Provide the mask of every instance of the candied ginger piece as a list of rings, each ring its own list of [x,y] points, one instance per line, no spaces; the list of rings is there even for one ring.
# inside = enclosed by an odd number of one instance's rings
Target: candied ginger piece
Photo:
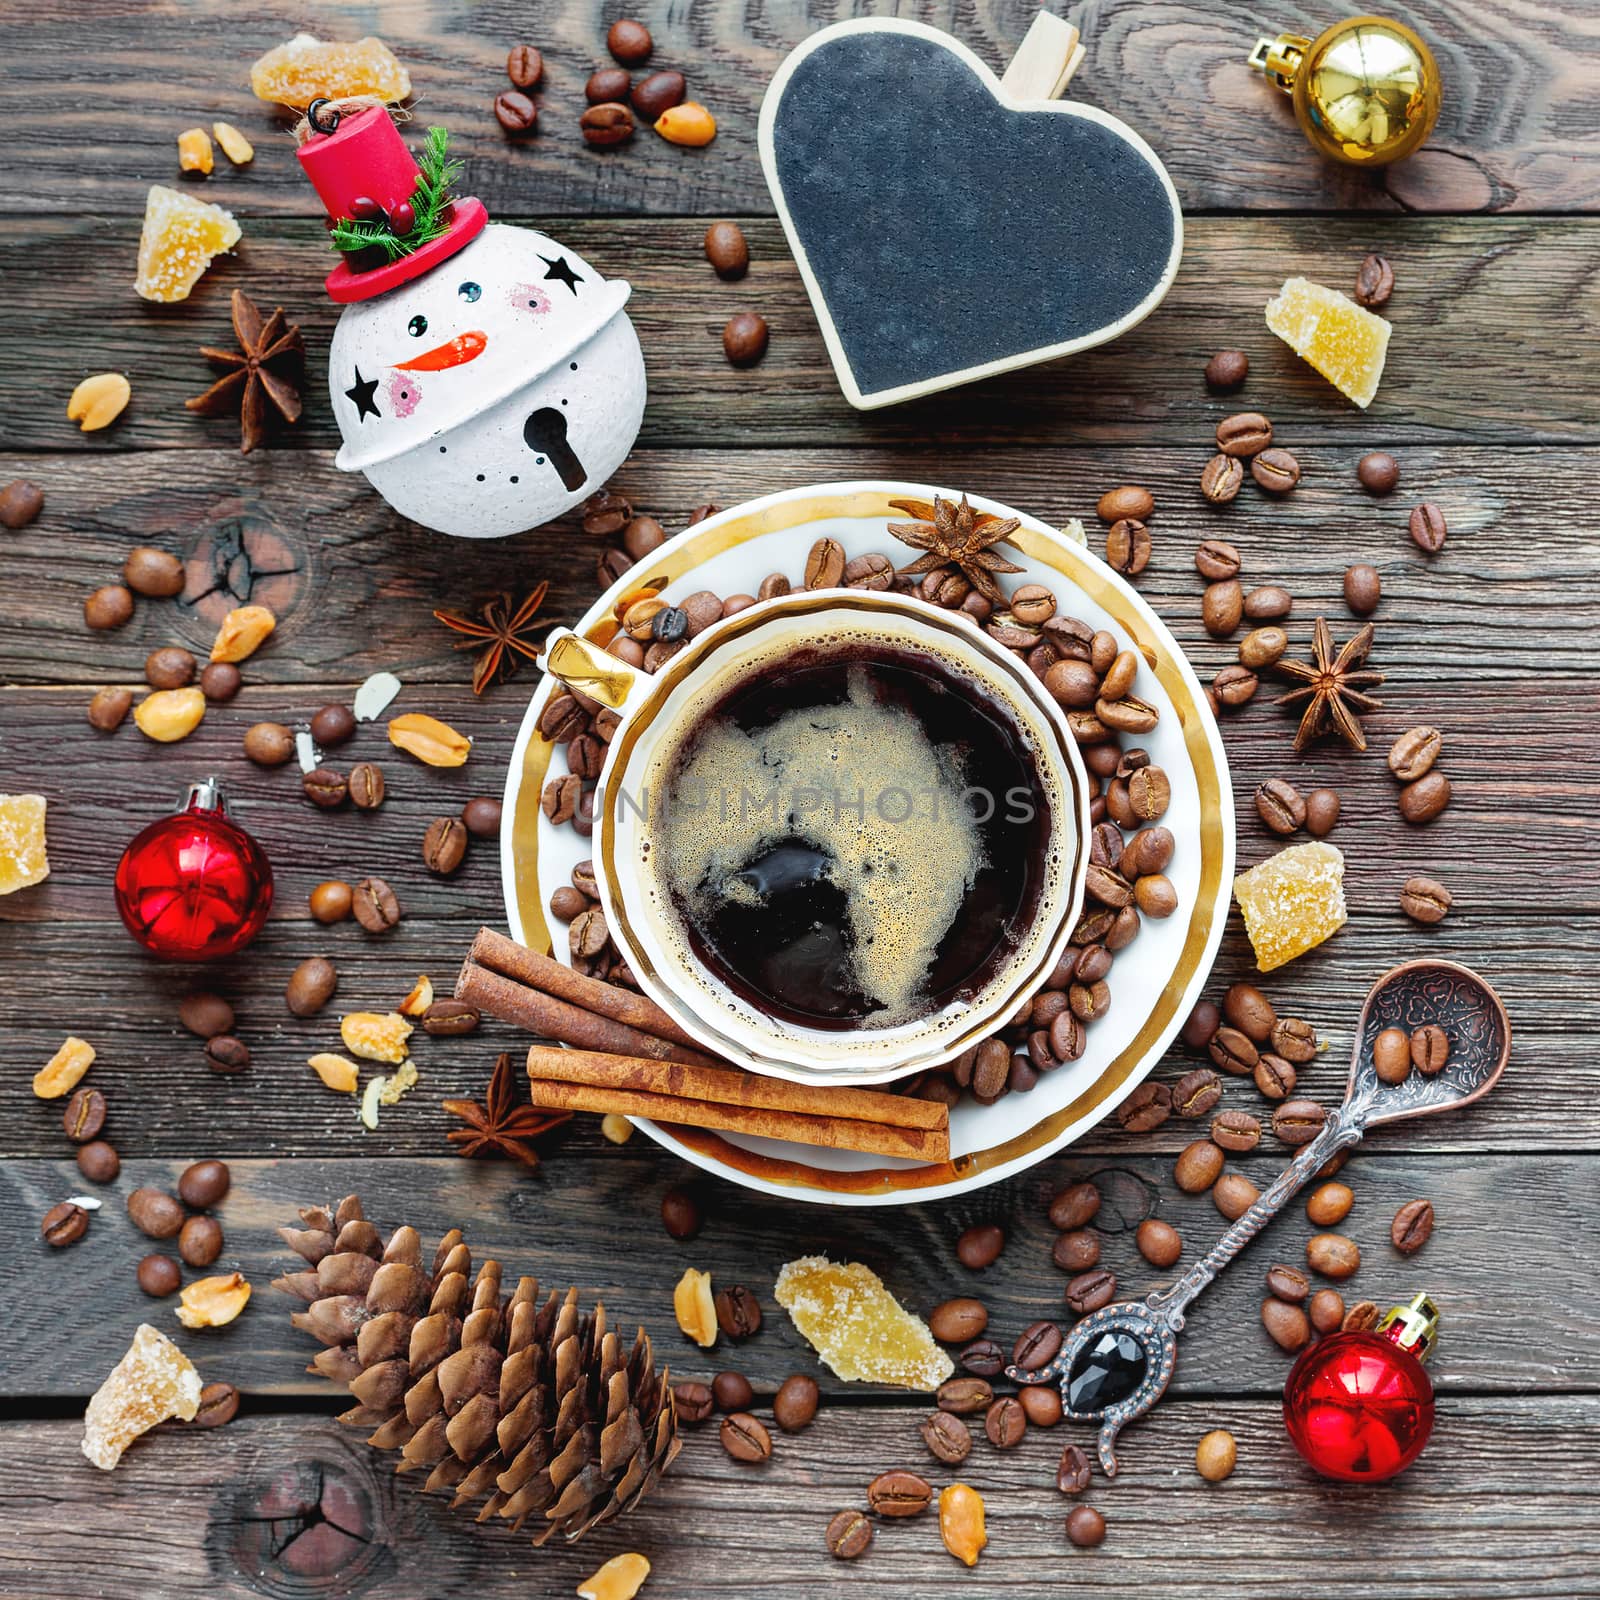
[[[1260,970],[1267,973],[1322,943],[1347,922],[1347,912],[1343,889],[1344,857],[1338,848],[1323,841],[1287,847],[1235,879],[1234,890]]]
[[[1362,307],[1342,293],[1300,277],[1286,279],[1278,295],[1266,304],[1266,326],[1296,353],[1363,410],[1375,397],[1383,371],[1392,324]]]
[[[109,1472],[116,1466],[128,1444],[159,1423],[173,1417],[191,1421],[198,1409],[202,1385],[197,1370],[175,1343],[149,1324],[139,1325],[128,1350],[88,1403],[82,1452],[96,1466]]]
[[[185,300],[217,254],[233,249],[241,237],[240,226],[229,211],[169,187],[153,184],[148,192],[134,287],[139,296],[154,302],[171,303]]]
[[[0,795],[0,895],[6,895],[40,882],[49,875],[45,819],[47,802],[44,796],[36,794]]]
[[[858,1262],[839,1264],[817,1255],[786,1262],[778,1274],[774,1295],[826,1365],[842,1380],[882,1383],[923,1391],[935,1390],[955,1371],[951,1359],[935,1342],[925,1322],[902,1308],[873,1270]]]
[[[265,101],[304,110],[314,99],[372,95],[387,103],[402,101],[412,92],[409,73],[383,41],[371,35],[355,43],[323,42],[304,32],[262,55],[251,67],[251,87],[256,96]]]

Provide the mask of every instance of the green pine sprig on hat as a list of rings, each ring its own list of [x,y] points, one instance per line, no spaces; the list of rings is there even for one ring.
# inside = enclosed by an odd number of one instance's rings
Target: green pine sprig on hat
[[[341,253],[355,253],[375,248],[382,251],[388,263],[412,253],[446,233],[448,225],[446,213],[454,197],[451,187],[464,169],[463,161],[447,159],[448,132],[443,126],[430,126],[418,161],[419,171],[411,201],[414,217],[412,228],[404,234],[396,234],[384,220],[339,219],[329,234],[332,247]]]

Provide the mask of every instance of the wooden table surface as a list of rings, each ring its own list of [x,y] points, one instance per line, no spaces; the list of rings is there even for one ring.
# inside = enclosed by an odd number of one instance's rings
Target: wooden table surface
[[[1161,310],[1116,345],[911,406],[856,415],[842,401],[760,175],[753,134],[761,90],[786,51],[820,22],[878,6],[641,3],[662,64],[682,65],[722,129],[703,152],[645,137],[603,156],[576,138],[582,85],[620,8],[581,0],[381,3],[4,0],[10,54],[0,84],[14,166],[0,231],[0,482],[26,474],[48,497],[35,526],[0,536],[0,786],[49,796],[51,878],[0,903],[6,1071],[0,1082],[0,1196],[10,1331],[0,1352],[0,1594],[42,1597],[561,1595],[617,1550],[650,1554],[649,1596],[1090,1593],[1123,1582],[1153,1594],[1524,1596],[1600,1595],[1600,1361],[1596,1038],[1600,895],[1590,839],[1600,800],[1600,575],[1591,512],[1600,484],[1600,57],[1589,0],[1516,8],[1453,0],[1396,8],[1430,38],[1446,78],[1445,112],[1430,148],[1387,174],[1323,167],[1244,60],[1257,31],[1318,31],[1338,6],[1096,0],[1070,8],[1088,47],[1074,94],[1129,119],[1166,160],[1188,216],[1183,270]],[[380,32],[411,66],[420,120],[447,123],[491,212],[546,227],[633,290],[652,386],[642,436],[614,486],[675,529],[693,508],[821,479],[888,474],[969,487],[1062,522],[1119,481],[1153,489],[1156,555],[1140,583],[1207,678],[1234,654],[1202,632],[1192,547],[1214,533],[1240,544],[1252,578],[1290,587],[1297,652],[1322,610],[1346,633],[1342,567],[1371,560],[1384,577],[1373,662],[1390,675],[1365,757],[1325,745],[1294,758],[1288,719],[1263,702],[1226,722],[1244,866],[1272,849],[1249,798],[1267,776],[1340,788],[1352,920],[1333,941],[1264,984],[1333,1041],[1305,1086],[1332,1103],[1362,995],[1386,966],[1428,952],[1470,961],[1501,990],[1516,1028],[1511,1068],[1493,1098],[1460,1116],[1379,1132],[1349,1167],[1364,1265],[1349,1289],[1385,1304],[1425,1285],[1443,1308],[1437,1437],[1404,1481],[1374,1492],[1317,1481],[1294,1458],[1278,1420],[1285,1361],[1258,1324],[1261,1271],[1299,1255],[1310,1228],[1298,1206],[1195,1309],[1170,1398],[1124,1439],[1122,1476],[1090,1491],[1110,1530],[1099,1552],[1072,1550],[1052,1477],[1063,1429],[1003,1454],[981,1444],[963,1472],[988,1497],[991,1545],[970,1574],[945,1556],[931,1520],[882,1526],[871,1554],[847,1569],[825,1555],[822,1527],[884,1467],[930,1468],[916,1431],[926,1399],[846,1388],[827,1376],[770,1298],[776,1266],[810,1249],[872,1262],[911,1307],[977,1292],[1002,1338],[1062,1308],[1044,1203],[1069,1178],[1102,1175],[1107,1261],[1132,1293],[1151,1282],[1127,1231],[1152,1203],[1197,1243],[1219,1227],[1209,1201],[1176,1194],[1169,1169],[1192,1124],[1131,1138],[1110,1124],[1023,1177],[945,1205],[834,1212],[707,1182],[708,1227],[686,1246],[662,1233],[657,1202],[687,1171],[643,1137],[614,1148],[586,1121],[555,1136],[537,1177],[450,1156],[439,1098],[478,1092],[510,1029],[427,1043],[421,1086],[370,1135],[304,1068],[332,1028],[286,1014],[284,979],[311,952],[339,963],[341,1003],[391,1004],[419,971],[447,981],[479,923],[502,921],[495,853],[480,846],[452,879],[422,870],[421,830],[470,794],[499,791],[531,675],[474,700],[465,659],[428,613],[548,576],[552,614],[573,617],[596,591],[595,553],[573,520],[470,548],[410,526],[332,461],[338,435],[320,384],[333,317],[319,213],[279,122],[247,90],[253,57],[304,27],[333,38]],[[705,1430],[642,1509],[572,1549],[543,1549],[425,1501],[345,1428],[269,1280],[287,1263],[273,1230],[301,1205],[356,1189],[379,1226],[465,1227],[476,1252],[602,1297],[617,1322],[646,1321],[676,1375],[740,1365],[765,1404],[787,1372],[812,1371],[825,1388],[819,1419],[758,1470],[732,1464]],[[233,1163],[226,1255],[259,1289],[237,1324],[183,1339],[205,1375],[245,1391],[241,1418],[212,1434],[163,1430],[105,1477],[80,1457],[81,1409],[143,1318],[176,1332],[175,1305],[142,1297],[122,1195],[210,1154]],[[117,925],[109,885],[121,845],[204,772],[220,773],[279,876],[272,921],[252,952],[203,977],[233,997],[254,1062],[241,1077],[213,1077],[174,1011],[202,974],[149,961]],[[239,738],[256,719],[299,720],[381,668],[404,679],[402,707],[442,715],[477,741],[459,773],[388,761],[393,796],[377,816],[311,809],[289,770],[254,769]],[[228,603],[266,601],[281,623],[238,696],[180,746],[93,732],[83,714],[96,686],[139,683],[146,652],[172,642],[203,652]],[[238,124],[259,154],[192,189],[235,210],[245,238],[180,307],[147,306],[130,289],[146,185],[174,181],[176,132],[218,117]],[[1372,410],[1358,413],[1263,331],[1262,305],[1295,272],[1345,288],[1369,248],[1396,263],[1390,366]],[[232,287],[301,321],[311,358],[304,420],[253,456],[180,404],[210,381],[197,346],[225,342]],[[82,1244],[51,1252],[37,1226],[51,1203],[87,1187],[30,1076],[70,1031],[92,1039],[124,1171]],[[1195,487],[1216,418],[1244,403],[1268,412],[1306,470],[1296,494],[1209,509]],[[111,634],[86,631],[80,605],[139,541],[179,552],[210,579]],[[687,1264],[756,1289],[766,1329],[739,1351],[698,1352],[673,1327],[670,1286]],[[1426,830],[1400,822],[1382,751],[1418,721],[1442,728],[1455,802]],[[307,919],[311,884],[370,872],[397,885],[407,920],[383,942]],[[526,37],[546,51],[543,131],[513,146],[489,114],[508,45]],[[892,7],[956,31],[998,70],[1027,28],[1027,0]],[[75,382],[107,368],[130,374],[134,404],[111,431],[84,436],[62,414]],[[360,1511],[335,1573],[307,1571],[319,1496],[342,1485]],[[738,217],[754,256],[743,284],[716,280],[698,248],[708,218]],[[771,353],[751,372],[725,365],[717,330],[743,306],[770,319]],[[1457,906],[1438,929],[1410,925],[1395,894],[1414,871],[1445,879]],[[991,1218],[1009,1230],[1005,1256],[980,1278],[955,1264],[957,1232]],[[1437,1233],[1411,1260],[1387,1243],[1395,1207],[1418,1195],[1435,1201]],[[1219,1425],[1239,1436],[1239,1471],[1218,1487],[1193,1472],[1196,1438]],[[1199,373],[1213,349],[1238,345],[1254,365],[1236,402],[1208,396]],[[1376,447],[1401,458],[1401,491],[1377,501],[1355,487],[1354,461]],[[1407,510],[1424,498],[1445,508],[1450,542],[1429,560],[1405,536]],[[1254,970],[1235,918],[1211,992]],[[1237,1166],[1263,1183],[1284,1159],[1272,1141]],[[314,1509],[263,1524],[269,1490]],[[384,759],[373,729],[348,753]]]

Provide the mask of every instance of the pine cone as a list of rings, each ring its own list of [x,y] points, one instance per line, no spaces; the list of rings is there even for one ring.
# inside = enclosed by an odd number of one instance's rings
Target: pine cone
[[[501,1264],[487,1259],[470,1285],[471,1257],[458,1229],[445,1234],[426,1272],[418,1232],[399,1228],[385,1246],[352,1195],[331,1214],[318,1206],[300,1211],[305,1229],[279,1229],[286,1244],[310,1266],[276,1280],[276,1286],[308,1303],[290,1319],[325,1345],[307,1369],[346,1385],[359,1404],[338,1420],[371,1429],[370,1445],[402,1452],[397,1472],[429,1468],[425,1490],[452,1492],[452,1510],[482,1501],[476,1520],[543,1518],[533,1540],[537,1547],[559,1533],[569,1542],[628,1509],[653,1486],[680,1450],[674,1401],[665,1370],[655,1372],[649,1339],[641,1327],[629,1354],[607,1327],[602,1304],[580,1319],[576,1288],[537,1307],[538,1281],[524,1276],[508,1298],[501,1295]]]

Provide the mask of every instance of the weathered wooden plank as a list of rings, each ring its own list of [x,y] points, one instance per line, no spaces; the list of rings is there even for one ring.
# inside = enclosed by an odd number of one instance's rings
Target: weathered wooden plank
[[[1125,1440],[1121,1474],[1086,1494],[1109,1524],[1103,1547],[1079,1552],[1063,1536],[1064,1501],[1051,1481],[1065,1429],[1031,1435],[1009,1453],[980,1442],[960,1473],[986,1497],[989,1544],[970,1575],[944,1553],[933,1518],[878,1523],[873,1548],[848,1567],[826,1555],[822,1531],[835,1508],[864,1505],[864,1485],[876,1471],[905,1464],[943,1483],[915,1434],[916,1413],[904,1408],[825,1409],[802,1436],[779,1436],[772,1460],[755,1469],[728,1461],[709,1429],[690,1436],[674,1469],[637,1509],[574,1546],[530,1550],[525,1535],[478,1526],[395,1476],[347,1430],[326,1419],[248,1414],[216,1433],[167,1430],[134,1446],[112,1476],[95,1475],[79,1454],[76,1421],[9,1423],[0,1428],[0,1562],[31,1600],[75,1600],[134,1591],[157,1600],[397,1592],[548,1599],[567,1595],[605,1559],[627,1549],[648,1554],[651,1600],[802,1594],[892,1600],[907,1593],[1100,1594],[1113,1582],[1160,1594],[1248,1592],[1265,1600],[1302,1600],[1310,1581],[1326,1600],[1364,1600],[1375,1592],[1427,1594],[1442,1600],[1572,1600],[1600,1593],[1600,1545],[1592,1457],[1600,1400],[1575,1396],[1554,1405],[1517,1397],[1444,1398],[1434,1442],[1401,1482],[1380,1491],[1316,1480],[1291,1452],[1273,1401],[1169,1401]],[[1191,1466],[1200,1433],[1222,1424],[1237,1436],[1240,1463],[1224,1487],[1205,1484]],[[311,1517],[283,1516],[283,1495],[314,1505],[329,1492],[333,1519],[356,1538],[300,1537]]]
[[[719,139],[702,151],[676,149],[645,133],[619,152],[593,153],[577,137],[584,79],[606,58],[603,31],[616,12],[584,0],[545,5],[534,20],[508,0],[391,5],[263,3],[243,18],[222,0],[172,10],[132,0],[97,6],[95,49],[86,52],[77,10],[54,0],[28,9],[6,81],[6,110],[30,135],[37,203],[55,210],[129,215],[142,209],[144,182],[176,179],[175,132],[186,124],[231,118],[257,142],[257,162],[241,177],[224,168],[206,185],[209,196],[253,212],[310,213],[312,201],[275,114],[248,93],[248,66],[257,55],[302,29],[349,40],[379,29],[410,67],[421,117],[447,123],[470,162],[470,188],[502,212],[532,199],[551,216],[616,212],[699,213],[770,208],[755,149],[756,114],[767,83],[788,49],[836,13],[827,6],[794,4],[753,13],[731,2],[681,7],[657,0],[631,7],[654,31],[657,65],[678,65],[720,121]],[[1401,166],[1362,175],[1318,161],[1303,142],[1284,103],[1244,63],[1257,34],[1291,26],[1314,32],[1328,18],[1208,7],[1198,0],[1167,0],[1152,8],[1070,7],[1088,52],[1070,94],[1128,119],[1162,155],[1187,208],[1497,211],[1593,210],[1600,192],[1591,38],[1583,0],[1558,0],[1512,18],[1484,0],[1438,0],[1425,11],[1400,6],[1432,42],[1446,83],[1441,122],[1427,151]],[[998,72],[1012,57],[1036,8],[1030,0],[999,0],[983,7],[926,0],[894,10],[952,30]],[[546,54],[539,136],[509,144],[490,115],[508,43],[531,36]]]
[[[642,337],[652,389],[641,438],[645,446],[863,445],[898,441],[916,449],[1090,443],[1182,445],[1203,462],[1215,419],[1245,404],[1268,412],[1294,447],[1445,440],[1514,443],[1597,438],[1591,397],[1600,381],[1600,298],[1592,291],[1597,223],[1584,219],[1192,218],[1181,274],[1161,309],[1114,345],[899,407],[858,414],[843,400],[794,264],[775,220],[747,219],[754,265],[743,283],[719,281],[702,257],[703,218],[563,222],[558,234],[608,276],[625,276],[635,289],[628,309]],[[181,403],[211,382],[199,344],[229,344],[228,291],[238,285],[268,306],[281,301],[304,328],[309,352],[306,415],[279,448],[338,446],[325,386],[328,344],[338,310],[320,288],[328,257],[321,227],[308,221],[248,220],[240,253],[218,263],[185,306],[149,307],[128,288],[138,237],[134,219],[32,216],[13,219],[0,239],[0,263],[14,298],[0,314],[0,391],[14,397],[0,417],[0,445],[101,455],[162,446],[232,448],[236,425],[187,413]],[[1302,273],[1348,291],[1362,255],[1376,247],[1394,260],[1399,286],[1385,311],[1395,328],[1380,396],[1364,418],[1264,329],[1263,307],[1287,275]],[[82,375],[111,368],[129,373],[135,401],[112,431],[85,436],[64,418],[65,399]],[[736,371],[723,357],[719,330],[730,313],[759,308],[773,328],[770,351],[757,368]],[[1233,397],[1209,395],[1200,376],[1207,357],[1220,346],[1244,347],[1254,363],[1249,385]],[[240,485],[261,483],[278,450],[238,471]]]
[[[768,1395],[789,1372],[810,1371],[832,1396],[841,1392],[771,1297],[780,1263],[813,1251],[872,1264],[904,1303],[924,1314],[953,1294],[975,1294],[989,1306],[991,1335],[1007,1346],[1034,1319],[1066,1317],[1045,1206],[1062,1184],[1090,1175],[1103,1185],[1103,1261],[1132,1296],[1169,1279],[1136,1256],[1131,1229],[1154,1210],[1181,1229],[1192,1261],[1225,1227],[1208,1197],[1177,1193],[1165,1159],[1116,1154],[1056,1157],[1023,1177],[947,1204],[857,1211],[807,1207],[718,1185],[705,1186],[709,1222],[694,1242],[671,1242],[658,1221],[659,1197],[684,1171],[639,1137],[625,1146],[567,1150],[557,1138],[548,1164],[532,1178],[504,1164],[456,1160],[237,1160],[232,1191],[220,1210],[228,1244],[215,1270],[241,1269],[258,1290],[246,1313],[225,1331],[181,1337],[211,1377],[225,1376],[247,1391],[278,1395],[326,1393],[327,1383],[303,1370],[316,1345],[288,1325],[294,1302],[268,1286],[275,1275],[300,1265],[275,1236],[304,1203],[326,1203],[355,1188],[382,1232],[407,1221],[429,1238],[461,1225],[478,1258],[493,1253],[510,1274],[533,1273],[548,1289],[573,1283],[602,1298],[620,1326],[647,1325],[661,1358],[683,1377],[737,1367]],[[1600,1272],[1600,1244],[1591,1225],[1600,1156],[1558,1154],[1457,1157],[1383,1154],[1383,1138],[1345,1169],[1359,1200],[1342,1229],[1362,1247],[1366,1262],[1341,1292],[1389,1304],[1427,1286],[1449,1322],[1434,1379],[1442,1388],[1510,1393],[1600,1388],[1600,1329],[1573,1304],[1571,1288]],[[178,1335],[174,1302],[150,1302],[134,1285],[133,1266],[153,1246],[122,1215],[122,1198],[140,1183],[171,1187],[184,1162],[128,1162],[83,1242],[57,1253],[37,1239],[38,1220],[53,1203],[86,1187],[71,1161],[0,1162],[0,1217],[16,1249],[10,1337],[0,1355],[0,1394],[79,1395],[113,1364],[140,1317]],[[1288,1364],[1259,1326],[1262,1275],[1275,1260],[1302,1265],[1304,1241],[1315,1231],[1296,1205],[1195,1306],[1174,1383],[1179,1394],[1274,1393]],[[671,1288],[689,1265],[711,1271],[715,1284],[746,1283],[765,1305],[764,1329],[749,1343],[699,1351],[674,1326]],[[1389,1245],[1389,1223],[1400,1204],[1419,1195],[1434,1200],[1439,1222],[1424,1252],[1406,1260]],[[1009,1234],[1001,1261],[981,1274],[958,1267],[953,1250],[958,1231],[975,1220],[998,1220]],[[1263,1187],[1284,1163],[1283,1151],[1239,1157],[1236,1166]],[[91,1310],[67,1340],[56,1336],[64,1303]],[[200,1156],[205,1113],[189,1110],[190,1151]],[[1508,1316],[1508,1274],[1515,1277],[1516,1314]],[[1529,1326],[1548,1331],[1535,1350],[1528,1345]]]

